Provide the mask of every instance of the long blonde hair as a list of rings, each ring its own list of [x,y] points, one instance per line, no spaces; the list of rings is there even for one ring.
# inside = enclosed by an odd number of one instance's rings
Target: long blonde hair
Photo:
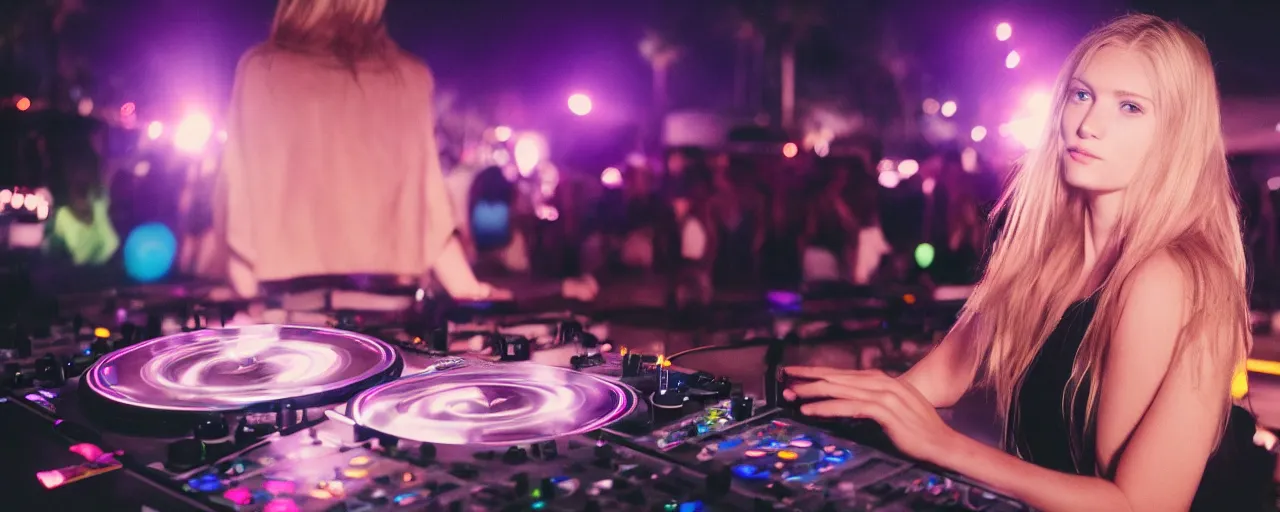
[[[1209,54],[1203,42],[1185,28],[1150,15],[1126,15],[1092,32],[1074,49],[1056,80],[1052,118],[1039,145],[1026,156],[990,219],[1003,215],[1007,222],[998,236],[986,271],[960,316],[958,328],[972,328],[984,356],[984,382],[994,388],[1008,437],[1010,411],[1027,370],[1075,296],[1077,279],[1084,266],[1085,202],[1082,195],[1067,187],[1062,178],[1063,138],[1060,127],[1071,79],[1101,48],[1114,45],[1140,52],[1147,60],[1153,75],[1160,133],[1144,164],[1128,187],[1112,239],[1118,254],[1096,295],[1097,310],[1075,357],[1072,375],[1063,396],[1063,410],[1073,422],[1081,421],[1091,433],[1100,387],[1100,370],[1120,316],[1121,293],[1134,269],[1159,251],[1169,251],[1189,279],[1189,316],[1175,347],[1173,365],[1192,357],[1208,357],[1217,363],[1213,374],[1202,377],[1229,380],[1234,366],[1242,363],[1251,342],[1247,301],[1246,268],[1238,209],[1226,161],[1216,84]],[[1081,395],[1087,395],[1084,419],[1071,416]],[[1230,406],[1230,396],[1223,395],[1224,410]],[[1078,461],[1081,447],[1073,446]]]
[[[358,62],[373,57],[386,57],[395,48],[387,35],[383,21],[386,0],[279,0],[272,26],[270,40],[273,45],[289,50],[332,55],[344,66],[355,70]]]

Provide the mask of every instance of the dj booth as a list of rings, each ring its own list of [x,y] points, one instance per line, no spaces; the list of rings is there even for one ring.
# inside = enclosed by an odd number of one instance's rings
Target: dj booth
[[[406,310],[387,312],[320,311],[326,325],[222,325],[237,305],[135,308],[125,299],[97,309],[111,317],[103,323],[59,313],[49,327],[21,333],[1,376],[0,422],[9,434],[0,446],[7,510],[234,510],[253,511],[460,510],[736,510],[1025,510],[1024,505],[955,474],[901,457],[872,422],[813,422],[781,402],[778,365],[811,362],[865,367],[865,357],[834,358],[852,344],[892,351],[904,341],[883,328],[862,340],[840,335],[842,322],[808,316],[804,307],[773,307],[773,327],[788,334],[735,340],[730,346],[693,347],[678,354],[651,353],[611,337],[604,322],[577,314],[532,314],[498,304],[434,305],[419,293]],[[825,322],[818,336],[802,337],[803,326]]]

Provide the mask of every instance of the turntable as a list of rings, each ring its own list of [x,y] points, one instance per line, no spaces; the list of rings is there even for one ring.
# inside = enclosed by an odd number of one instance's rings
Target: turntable
[[[403,364],[397,353],[386,344],[371,338],[327,328],[264,326],[197,331],[166,336],[107,354],[89,368],[81,380],[84,400],[101,418],[114,418],[117,427],[153,431],[173,425],[180,433],[200,421],[196,418],[222,413],[271,412],[284,408],[304,409],[348,398],[360,390],[399,377]]]
[[[925,507],[936,510],[1023,510],[1021,505],[953,476],[926,468],[789,416],[766,397],[744,395],[741,385],[706,373],[679,369],[662,356],[606,350],[608,344],[571,321],[546,330],[554,341],[542,344],[509,332],[481,332],[481,345],[375,337],[337,329],[278,325],[195,330],[109,348],[80,377],[69,377],[64,385],[12,389],[10,400],[48,420],[45,427],[116,454],[129,474],[150,483],[152,491],[129,497],[128,505],[159,506],[161,494],[191,509],[253,511],[340,510],[901,510]],[[88,497],[96,503],[115,503],[106,497]]]
[[[446,444],[497,446],[531,444],[595,431],[631,414],[636,408],[637,394],[627,386],[596,376],[556,367],[527,363],[516,363],[502,366],[480,363],[452,370],[431,371],[372,388],[352,399],[347,406],[347,416],[357,424],[376,432],[408,440]]]

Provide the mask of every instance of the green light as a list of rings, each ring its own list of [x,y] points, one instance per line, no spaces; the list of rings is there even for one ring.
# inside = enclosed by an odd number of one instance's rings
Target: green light
[[[535,499],[540,499],[541,497],[541,489],[540,489],[534,488],[531,493],[531,497]]]
[[[918,266],[923,269],[928,268],[933,262],[935,255],[935,249],[930,243],[922,243],[915,248],[914,255],[915,260]]]

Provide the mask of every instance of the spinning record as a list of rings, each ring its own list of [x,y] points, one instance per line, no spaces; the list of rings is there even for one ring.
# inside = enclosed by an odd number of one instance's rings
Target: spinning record
[[[388,383],[360,394],[348,403],[348,416],[361,426],[399,438],[421,442],[493,445],[526,444],[599,429],[629,414],[636,407],[636,395],[629,387],[598,377],[561,368],[530,363],[472,366],[423,374]]]
[[[290,326],[264,325],[248,327],[204,330],[161,337],[108,354],[85,372],[84,385],[105,403],[156,411],[183,412],[216,412],[245,410],[285,401],[304,407],[345,400],[359,390],[398,377],[403,364],[390,346],[373,338],[339,330]]]

